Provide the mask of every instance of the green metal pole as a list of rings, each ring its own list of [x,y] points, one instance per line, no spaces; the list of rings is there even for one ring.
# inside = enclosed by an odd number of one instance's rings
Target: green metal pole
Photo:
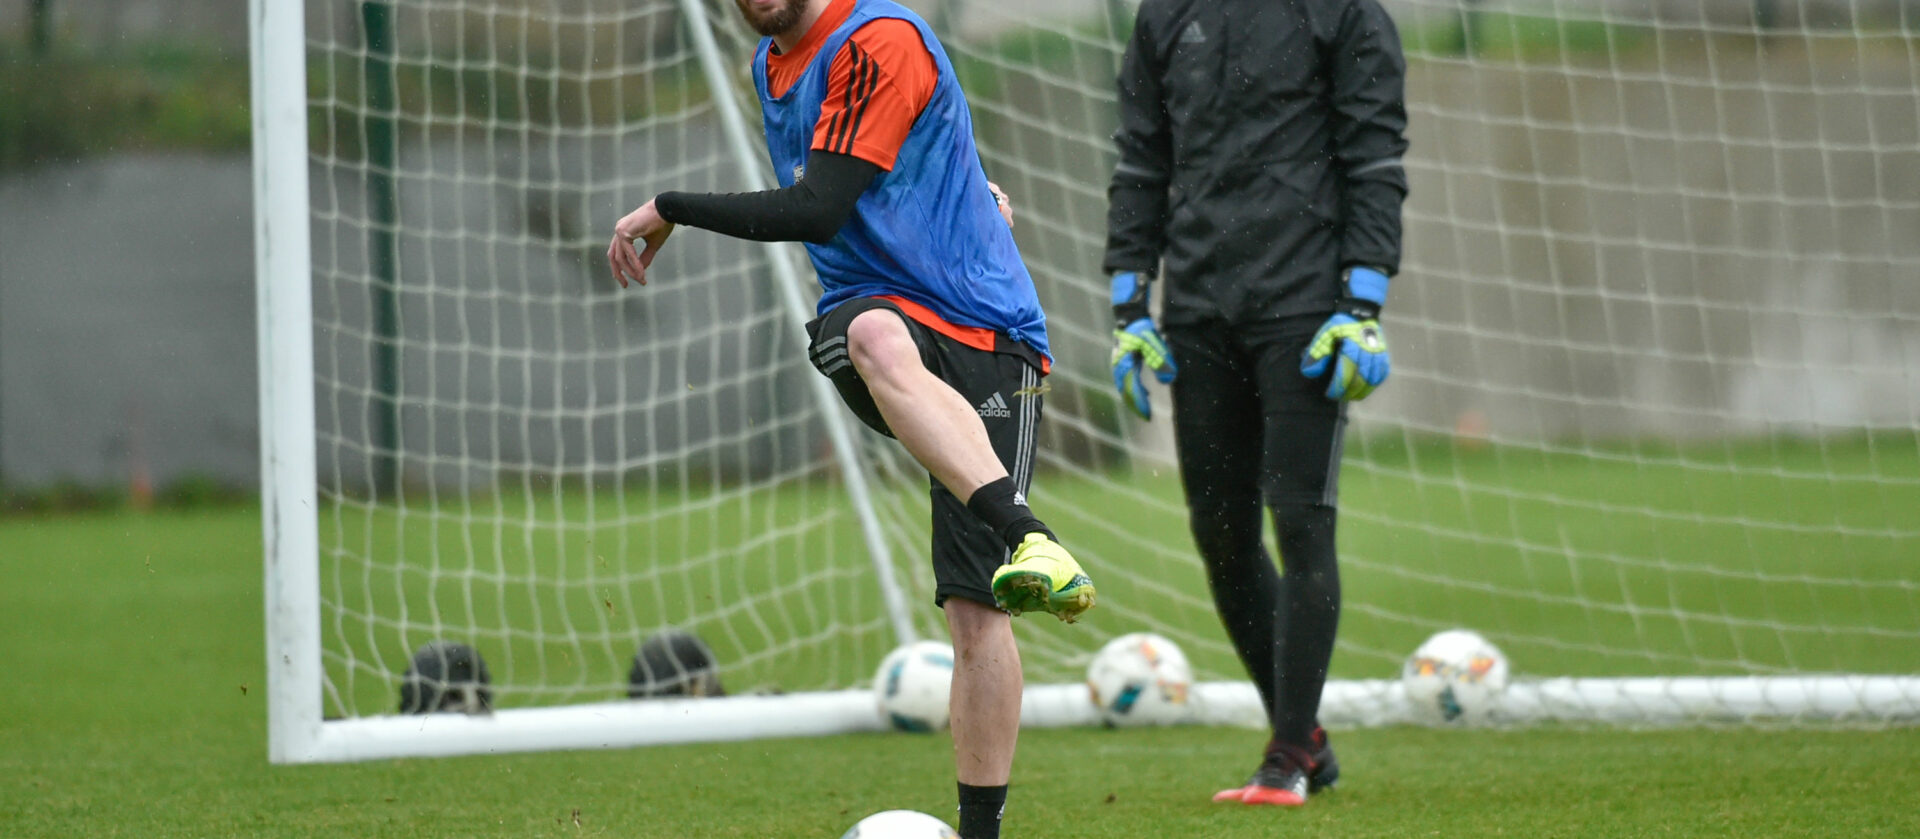
[[[940,0],[933,10],[933,19],[929,22],[937,37],[944,42],[951,37],[954,21],[960,12],[957,8],[964,0]]]
[[[1108,18],[1109,33],[1122,43],[1122,49],[1124,52],[1124,43],[1131,35],[1133,24],[1133,16],[1127,3],[1123,0],[1108,0],[1105,11]]]
[[[30,54],[36,58],[46,57],[51,47],[51,23],[50,0],[32,0],[29,9],[29,38]]]
[[[372,371],[375,393],[371,407],[371,443],[374,453],[374,492],[389,491],[397,497],[400,487],[397,453],[399,420],[398,341],[399,292],[397,274],[397,202],[393,176],[395,161],[395,90],[393,78],[393,45],[390,4],[374,0],[361,4],[367,50],[365,60],[367,189],[371,224],[368,231],[374,335]]]
[[[1460,22],[1460,52],[1463,56],[1471,58],[1479,52],[1480,40],[1484,37],[1483,28],[1483,12],[1480,7],[1482,0],[1463,0]]]

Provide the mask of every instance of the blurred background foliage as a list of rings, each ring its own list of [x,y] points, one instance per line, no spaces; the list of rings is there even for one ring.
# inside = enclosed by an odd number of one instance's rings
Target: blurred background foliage
[[[245,50],[162,40],[109,46],[40,33],[29,25],[26,37],[0,38],[0,172],[118,152],[169,150],[228,152],[246,150],[249,142],[249,70]],[[536,63],[509,72],[509,64],[457,66],[423,57],[401,57],[393,69],[400,114],[487,114],[509,125],[535,113],[564,125],[607,124],[683,107],[705,95],[703,79],[674,77],[685,67],[661,68],[665,74],[593,79],[586,85],[550,85]],[[1588,52],[1617,55],[1644,35],[1635,27],[1497,12],[1476,12],[1448,21],[1405,26],[1402,35],[1410,54],[1431,56],[1476,53],[1561,58]],[[336,156],[358,157],[364,68],[350,63],[313,67],[314,102],[332,104],[312,116]],[[1075,54],[1062,35],[1035,30],[1007,33],[993,52],[1032,59],[1031,53]],[[522,42],[521,33],[493,32],[505,43]],[[978,86],[995,76],[962,69]],[[567,62],[564,49],[551,62],[555,68]]]
[[[168,37],[172,25],[146,27],[90,21],[83,7],[52,0],[0,1],[0,12],[14,19],[0,22],[0,172],[124,151],[183,150],[226,152],[248,148],[248,66],[244,38],[244,9],[234,8],[240,22],[174,21],[194,34]],[[572,19],[560,22],[436,6],[400,23],[452,34],[450,42],[484,41],[488,53],[514,60],[460,66],[429,55],[397,55],[393,74],[400,114],[489,115],[510,125],[531,114],[562,125],[607,124],[680,108],[705,96],[702,79],[682,78],[684,66],[618,77],[589,75],[586,85],[554,85],[555,72],[622,53],[640,53],[680,37],[678,15],[631,19],[610,28]],[[1439,4],[1394,4],[1401,17],[1402,39],[1411,57],[1469,56],[1534,63],[1616,59],[1650,44],[1654,17],[1630,15],[1558,15],[1517,6],[1466,0],[1436,16]],[[1838,6],[1824,0],[1729,0],[1670,15],[1710,17],[1714,9],[1745,16],[1760,33],[1776,26],[1905,30],[1920,22],[1910,0],[1878,0]],[[311,67],[315,103],[316,140],[339,157],[357,157],[364,68],[352,62]],[[987,51],[1007,58],[1086,57],[1069,33],[1034,29],[1005,32]],[[358,27],[362,3],[347,3],[329,16],[330,25]],[[1116,1],[1109,21],[1088,26],[1130,26],[1130,5]],[[988,86],[997,74],[962,65],[961,75]],[[102,8],[105,17],[125,16],[126,11]],[[940,11],[946,4],[908,3]]]
[[[56,44],[43,55],[18,42],[0,44],[0,172],[119,151],[174,149],[244,151],[249,144],[248,67],[245,53],[156,43],[104,52],[65,51]]]

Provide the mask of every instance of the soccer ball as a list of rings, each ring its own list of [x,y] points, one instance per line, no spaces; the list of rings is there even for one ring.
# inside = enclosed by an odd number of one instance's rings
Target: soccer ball
[[[1499,649],[1477,633],[1462,628],[1437,633],[1418,647],[1403,665],[1402,682],[1416,720],[1428,724],[1470,725],[1486,722],[1497,710],[1509,677],[1509,662]]]
[[[921,641],[897,647],[883,659],[875,675],[874,689],[880,714],[896,730],[919,732],[939,731],[948,725],[950,688],[954,664],[954,652],[951,645],[935,641]]]
[[[725,695],[714,654],[709,646],[697,636],[684,630],[669,629],[644,641],[638,649],[629,672],[628,696],[637,699],[663,697],[717,697]]]
[[[1089,695],[1102,720],[1109,726],[1163,725],[1186,721],[1191,715],[1189,693],[1193,679],[1191,667],[1180,648],[1164,636],[1146,632],[1137,632],[1120,636],[1107,643],[1093,658],[1087,673]]]
[[[441,712],[458,712],[470,714],[483,714],[491,712],[493,699],[488,666],[478,651],[468,644],[445,640],[436,640],[417,648],[400,685],[400,712],[404,714],[423,714]]]
[[[953,828],[931,815],[911,810],[889,810],[870,815],[858,822],[843,835],[840,839],[958,839],[958,834]]]

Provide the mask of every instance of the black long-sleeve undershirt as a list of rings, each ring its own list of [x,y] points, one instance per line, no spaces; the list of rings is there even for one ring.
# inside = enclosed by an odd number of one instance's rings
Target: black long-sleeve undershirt
[[[705,193],[665,192],[655,198],[655,207],[668,222],[702,228],[737,238],[759,241],[798,241],[823,244],[833,239],[851,216],[859,197],[881,172],[880,166],[857,157],[816,149],[809,152],[803,177],[788,188],[738,193]]]

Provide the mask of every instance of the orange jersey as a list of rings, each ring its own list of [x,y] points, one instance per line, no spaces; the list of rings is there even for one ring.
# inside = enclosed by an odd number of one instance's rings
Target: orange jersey
[[[914,24],[898,19],[879,19],[860,27],[831,62],[827,94],[814,134],[811,148],[854,156],[890,172],[909,130],[932,96],[938,71]],[[768,89],[775,98],[785,94],[815,58],[825,37],[843,24],[854,8],[854,0],[835,0],[791,52],[768,54]]]

